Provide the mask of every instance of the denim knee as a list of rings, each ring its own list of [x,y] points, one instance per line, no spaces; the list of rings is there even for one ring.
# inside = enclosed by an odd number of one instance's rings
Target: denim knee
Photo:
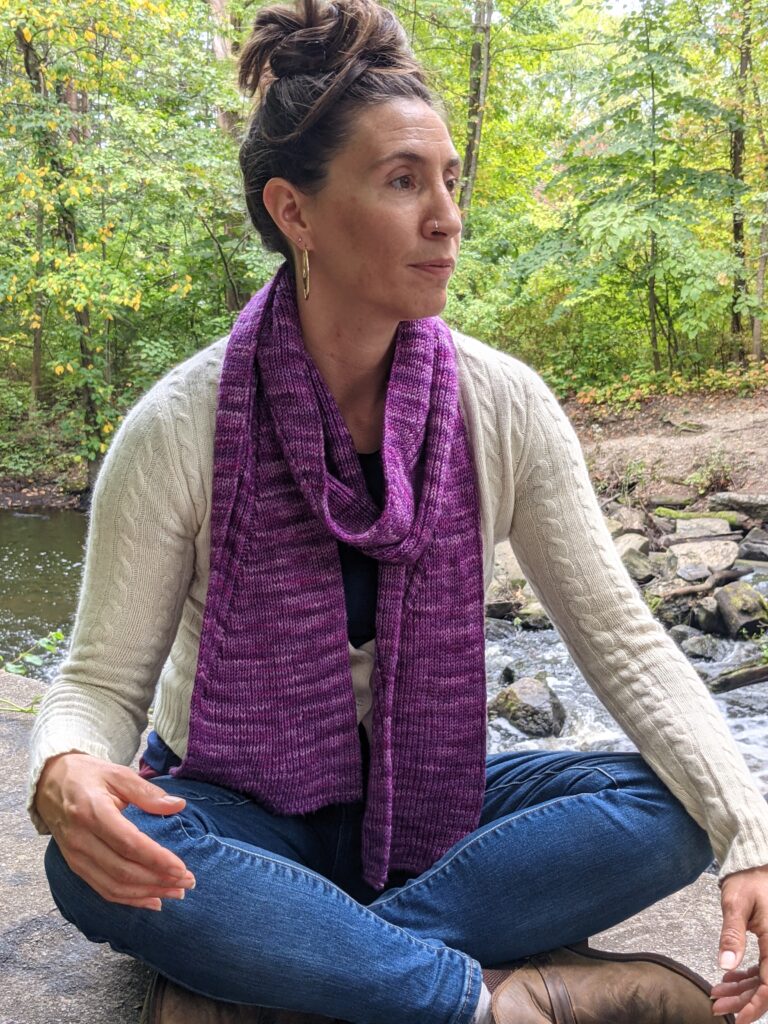
[[[668,787],[648,767],[648,772],[653,774],[659,802],[663,808],[664,823],[662,831],[666,834],[667,860],[668,869],[679,877],[681,887],[691,883],[703,873],[714,861],[714,853],[707,832],[698,824]]]
[[[44,866],[50,891],[55,904],[64,918],[82,930],[76,918],[82,915],[77,914],[76,908],[80,907],[82,913],[85,901],[81,898],[76,898],[75,891],[83,887],[88,888],[84,882],[76,876],[67,863],[54,839],[50,839],[44,857]]]
[[[55,904],[62,916],[73,925],[90,941],[108,943],[118,950],[123,950],[121,942],[133,934],[136,912],[129,906],[105,900],[69,867],[55,840],[51,839],[46,850],[44,864],[49,887]]]

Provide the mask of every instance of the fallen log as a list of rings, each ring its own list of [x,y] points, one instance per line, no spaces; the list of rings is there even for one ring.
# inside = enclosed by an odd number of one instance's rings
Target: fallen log
[[[750,569],[740,568],[742,569],[733,568],[731,569],[721,570],[710,575],[707,580],[699,584],[692,584],[667,591],[663,595],[663,599],[705,594],[719,587],[735,581],[750,573]]]
[[[730,691],[740,687],[768,681],[768,661],[760,660],[761,661],[750,662],[735,669],[722,673],[713,679],[706,681],[706,684],[712,693],[721,693]]]

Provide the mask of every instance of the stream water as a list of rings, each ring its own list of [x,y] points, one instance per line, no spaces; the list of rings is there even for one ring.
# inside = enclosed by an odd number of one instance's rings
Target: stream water
[[[80,512],[65,510],[18,512],[0,510],[0,653],[7,661],[55,628],[71,633],[82,569],[86,519]],[[530,738],[499,718],[489,725],[489,750],[516,749],[594,749],[633,750],[633,745],[593,694],[554,630],[527,633],[506,622],[500,628],[504,638],[487,642],[487,671],[489,696],[494,696],[500,688],[499,677],[504,666],[511,663],[518,677],[544,671],[551,686],[564,705],[568,717],[560,737]],[[768,683],[761,683],[714,697],[762,791],[768,795]],[[722,641],[720,662],[695,662],[701,674],[708,677],[727,667],[733,667],[755,656],[754,644]],[[751,581],[768,597],[768,563],[764,574],[756,573]],[[53,657],[37,675],[48,681],[55,675],[57,659]]]

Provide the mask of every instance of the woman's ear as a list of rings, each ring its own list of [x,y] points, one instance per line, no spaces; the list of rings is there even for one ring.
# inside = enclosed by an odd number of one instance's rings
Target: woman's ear
[[[297,249],[312,249],[311,232],[306,217],[306,197],[296,186],[282,178],[275,177],[268,180],[264,186],[262,194],[265,207],[281,232]]]

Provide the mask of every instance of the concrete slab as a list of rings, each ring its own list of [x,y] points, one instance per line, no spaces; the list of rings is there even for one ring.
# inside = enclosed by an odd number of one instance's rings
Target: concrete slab
[[[46,839],[37,835],[23,810],[28,739],[33,716],[0,710],[0,762],[5,768],[0,800],[0,1024],[136,1024],[149,975],[148,969],[106,947],[89,943],[59,916],[48,891],[42,863]],[[720,917],[716,877],[705,874],[693,885],[592,939],[595,947],[621,951],[652,950],[679,958],[712,982],[720,977],[716,964]],[[41,689],[38,682],[0,673],[0,696],[20,706],[28,705]],[[756,944],[751,936],[746,965],[756,962]]]
[[[150,971],[126,957],[113,953],[108,947],[90,943],[60,917],[49,892],[42,863],[47,839],[38,836],[24,810],[28,740],[33,716],[0,710],[0,759],[4,772],[0,804],[0,1024],[137,1024]],[[0,672],[0,696],[20,706],[27,706],[41,690],[41,683]]]

